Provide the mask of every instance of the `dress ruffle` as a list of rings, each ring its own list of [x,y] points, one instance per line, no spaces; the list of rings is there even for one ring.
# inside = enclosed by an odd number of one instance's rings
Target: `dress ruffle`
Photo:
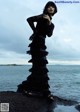
[[[28,70],[31,72],[37,71],[37,73],[42,72],[44,71],[45,73],[49,72],[47,68],[43,67],[38,68],[40,69],[36,68],[32,68]]]
[[[48,61],[46,59],[42,60],[43,59],[31,59],[27,62],[32,63],[34,63],[39,64],[37,63],[41,64],[39,63],[44,64],[48,64]]]
[[[28,51],[27,50],[27,54],[37,56],[35,57],[39,56],[37,57],[41,56],[41,57],[49,55],[48,54],[48,52],[42,49],[36,50],[38,49],[33,49]]]
[[[31,49],[27,51],[27,55],[28,54],[32,56],[32,60],[31,58],[28,62],[33,64],[32,68],[28,70],[30,71],[28,72],[31,72],[31,75],[27,77],[27,90],[29,87],[29,91],[30,89],[33,90],[34,90],[34,91],[39,89],[39,91],[42,91],[47,89],[48,91],[49,86],[48,82],[49,78],[47,73],[49,72],[47,68],[46,69],[46,64],[48,64],[48,62],[46,58],[46,57],[48,54],[48,52],[46,50],[47,46],[46,48],[45,41],[45,37],[41,36],[38,35],[38,37],[34,35],[32,35],[32,40],[30,36],[30,38],[32,41],[29,45],[28,47]]]
[[[47,73],[49,72],[46,66],[47,63],[48,65],[48,62],[46,58],[46,57],[48,54],[48,52],[46,50],[47,46],[46,48],[45,41],[45,37],[43,36],[33,34],[29,39],[32,41],[29,45],[28,47],[31,49],[27,51],[27,54],[31,55],[31,59],[27,62],[32,63],[32,68],[28,70],[30,71],[28,72],[31,72],[31,75],[28,76],[26,81],[23,81],[22,85],[23,87],[21,88],[23,88],[27,91],[31,91],[42,92],[46,92],[47,90],[47,93],[50,93],[49,89],[50,87],[48,83],[49,78]]]

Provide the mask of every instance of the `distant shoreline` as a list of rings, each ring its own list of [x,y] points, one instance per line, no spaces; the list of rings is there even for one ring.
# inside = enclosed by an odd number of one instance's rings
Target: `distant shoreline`
[[[31,66],[33,64],[0,64],[0,66]],[[79,65],[73,64],[75,65],[69,64],[48,64],[48,66],[80,66],[80,65]]]
[[[0,66],[23,66],[25,65],[17,64],[0,64]]]

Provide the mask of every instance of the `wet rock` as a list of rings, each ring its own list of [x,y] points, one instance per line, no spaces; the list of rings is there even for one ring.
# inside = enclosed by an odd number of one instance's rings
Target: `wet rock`
[[[75,108],[80,112],[80,103],[76,105]]]
[[[79,110],[80,110],[80,105],[77,105],[79,104],[75,101],[68,100],[60,98],[56,96],[54,96],[54,102],[50,102],[46,99],[42,97],[29,97],[21,93],[10,91],[4,91],[6,92],[2,91],[4,92],[0,92],[0,103],[9,103],[9,112],[57,112],[55,111],[54,111],[57,106],[60,105],[67,105],[69,109],[69,106],[72,106],[70,105],[75,106],[76,104],[76,109]]]

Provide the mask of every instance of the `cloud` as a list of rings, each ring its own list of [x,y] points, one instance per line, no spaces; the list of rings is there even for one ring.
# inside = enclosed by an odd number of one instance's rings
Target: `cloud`
[[[26,23],[26,18],[30,16],[41,14],[45,5],[47,2],[47,0],[41,1],[35,0],[31,1],[23,0],[25,1],[19,0],[2,0],[4,1],[0,1],[0,10],[2,11],[0,14],[0,63],[15,63],[13,62],[21,63],[19,62],[23,63],[30,58],[27,54],[26,56],[26,52],[29,48],[28,49],[28,44],[31,42],[28,40],[30,35],[32,34],[32,31],[29,26],[27,22]],[[80,37],[79,39],[80,31],[80,24],[79,19],[80,21],[80,16],[78,12],[80,9],[80,7],[78,3],[77,6],[73,4],[72,5],[68,4],[57,4],[58,9],[58,13],[54,16],[52,21],[55,25],[55,30],[54,28],[53,36],[50,38],[47,37],[46,41],[47,49],[48,53],[49,51],[48,59],[51,60],[58,60],[58,62],[61,61],[75,61],[80,60],[80,43],[79,45]],[[21,60],[26,60],[24,61],[19,61]],[[14,61],[15,60],[17,61]]]

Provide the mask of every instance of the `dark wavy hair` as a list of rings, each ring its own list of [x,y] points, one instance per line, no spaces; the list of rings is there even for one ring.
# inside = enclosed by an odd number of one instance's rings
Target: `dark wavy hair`
[[[43,12],[43,14],[48,14],[47,9],[50,5],[51,6],[55,9],[53,15],[52,13],[52,17],[56,12],[57,14],[57,7],[55,3],[51,1],[49,1],[45,6]]]

